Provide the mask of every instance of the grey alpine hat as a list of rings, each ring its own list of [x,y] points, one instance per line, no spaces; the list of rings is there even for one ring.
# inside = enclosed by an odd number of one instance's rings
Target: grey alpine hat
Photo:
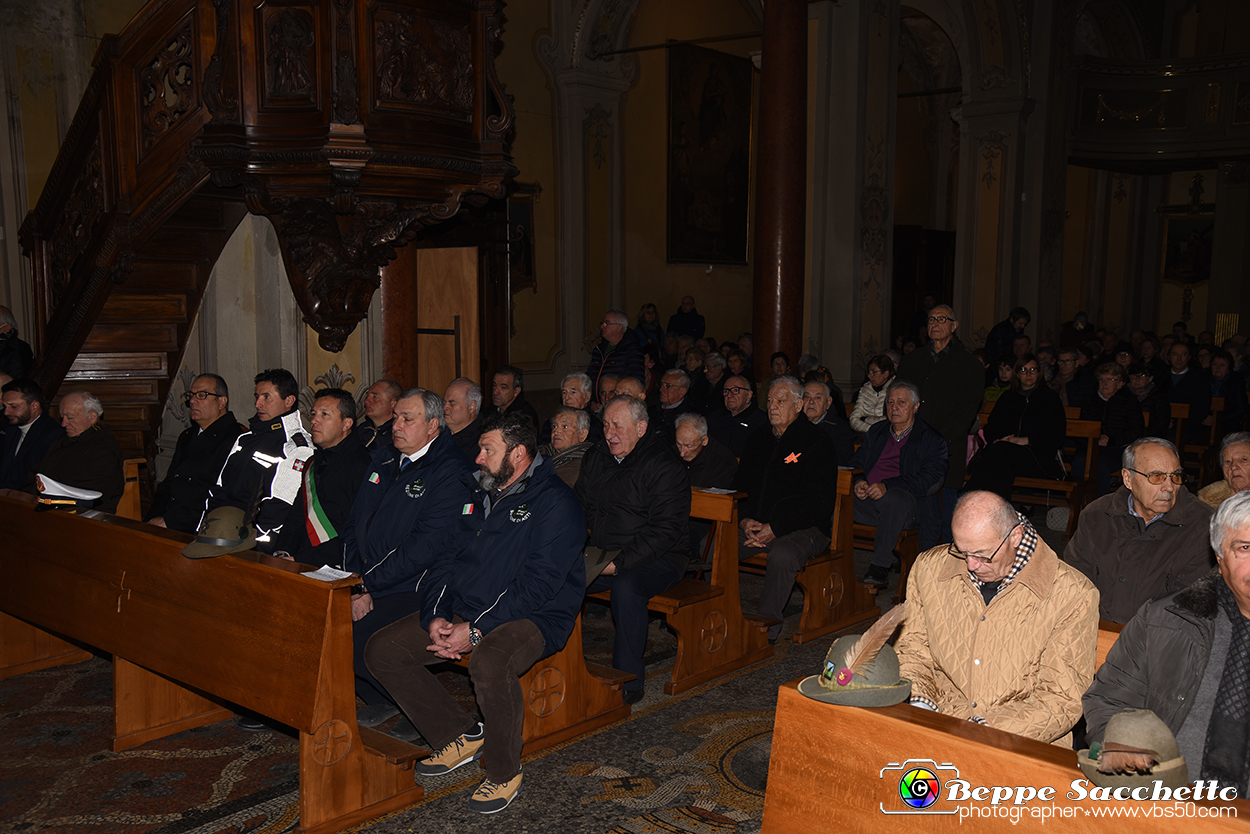
[[[834,704],[867,707],[879,707],[895,705],[908,699],[911,692],[911,681],[900,678],[898,658],[892,646],[883,645],[876,657],[859,672],[850,673],[843,665],[844,658],[861,635],[848,635],[840,638],[833,643],[827,654],[820,674],[807,677],[798,686],[799,692],[809,698]]]
[[[1186,762],[1180,751],[1174,736],[1163,721],[1152,710],[1138,709],[1124,709],[1112,716],[1107,725],[1103,742],[1091,748],[1078,751],[1078,765],[1089,781],[1099,787],[1150,787],[1157,781],[1172,789],[1188,786],[1189,782]],[[1099,769],[1100,763],[1105,769],[1108,763],[1104,758],[1109,754],[1123,754],[1152,762],[1145,771],[1131,768],[1109,773]]]
[[[245,511],[239,507],[219,507],[208,513],[200,527],[195,541],[185,546],[181,551],[184,556],[191,559],[209,558],[253,549],[256,543],[255,529],[244,523]]]

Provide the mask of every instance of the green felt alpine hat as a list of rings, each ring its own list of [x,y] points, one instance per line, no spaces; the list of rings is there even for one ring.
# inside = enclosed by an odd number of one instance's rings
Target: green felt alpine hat
[[[197,534],[196,540],[182,549],[182,555],[191,559],[207,558],[254,549],[256,542],[255,530],[249,525],[244,524],[245,510],[235,507],[221,507],[208,513]]]
[[[898,658],[892,646],[884,644],[874,659],[860,672],[844,675],[843,661],[849,649],[854,645],[861,635],[847,635],[836,640],[827,653],[821,673],[806,678],[797,686],[800,693],[810,698],[834,704],[867,707],[879,707],[895,705],[908,699],[911,691],[911,681],[900,678]]]

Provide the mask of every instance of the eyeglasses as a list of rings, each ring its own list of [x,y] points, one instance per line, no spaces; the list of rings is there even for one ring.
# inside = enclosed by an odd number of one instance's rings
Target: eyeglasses
[[[1099,384],[1106,383],[1113,383],[1122,381],[1117,377],[1099,377],[1098,380]]]
[[[1021,369],[1018,373],[1022,375],[1035,375],[1040,372],[1039,368],[1035,367],[1027,367]]]
[[[1170,473],[1158,471],[1153,471],[1149,473],[1142,472],[1138,470],[1125,467],[1130,471],[1145,477],[1152,485],[1161,485],[1166,479],[1170,478],[1173,484],[1179,485],[1184,484],[1186,477],[1182,469]]]
[[[665,382],[661,382],[660,388],[664,389],[679,388],[683,388],[688,387],[678,384],[669,383]]]
[[[965,561],[975,560],[986,565],[991,564],[994,557],[1008,540],[1012,534],[1024,522],[1017,522],[1009,531],[997,547],[986,557],[965,553],[961,551],[952,543],[949,548],[951,555],[958,559]]]
[[[1064,359],[1066,358],[1061,358],[1057,360],[1059,364],[1075,364],[1077,360],[1073,358]]]
[[[866,372],[870,376],[887,373],[881,369],[871,368]]]
[[[723,387],[723,395],[735,395],[749,391],[749,388],[736,386],[732,387]]]
[[[930,316],[926,319],[928,323],[937,323],[942,324],[955,321],[955,319],[947,316],[940,315],[938,316]]]
[[[215,393],[206,391],[196,391],[194,392],[189,392],[184,396],[184,401],[188,403],[193,399],[203,401],[210,397],[220,397],[225,395],[219,395]]]

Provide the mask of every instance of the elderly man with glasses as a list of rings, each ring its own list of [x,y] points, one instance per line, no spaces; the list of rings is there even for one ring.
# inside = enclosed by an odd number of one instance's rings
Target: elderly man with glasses
[[[586,373],[594,385],[593,390],[599,391],[601,377],[609,373],[616,374],[618,378],[633,377],[641,382],[644,378],[644,355],[635,333],[629,326],[628,317],[621,310],[608,310],[604,315],[599,326],[601,341],[594,347]]]
[[[908,613],[896,645],[901,677],[912,681],[911,704],[1042,741],[1070,746],[1070,731],[1081,714],[1081,697],[1090,684],[1095,671],[1098,618],[1096,588],[1076,570],[1060,561],[1028,521],[1000,497],[988,492],[971,492],[960,498],[952,519],[953,544],[939,546],[920,555],[909,577],[907,592]]]
[[[1145,437],[1128,444],[1122,456],[1124,486],[1094,501],[1081,513],[1077,531],[1065,549],[1064,560],[1087,576],[1100,591],[1100,619],[1126,624],[1142,604],[1158,596],[1178,591],[1201,578],[1214,564],[1210,548],[1208,526],[1213,510],[1183,487],[1185,478],[1175,445],[1156,437]]]

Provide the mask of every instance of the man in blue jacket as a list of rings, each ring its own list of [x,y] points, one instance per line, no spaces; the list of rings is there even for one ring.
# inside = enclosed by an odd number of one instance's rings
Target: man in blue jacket
[[[920,391],[912,382],[897,381],[888,387],[885,407],[887,420],[874,424],[849,462],[852,467],[862,470],[853,485],[853,510],[855,523],[877,526],[873,559],[863,580],[866,584],[884,587],[895,561],[894,549],[903,528],[917,525],[916,516],[925,515],[934,522],[938,518],[940,490],[946,476],[948,455],[945,441],[938,432],[915,416],[920,406]],[[921,550],[938,545],[936,541],[921,541]],[[936,529],[935,522],[925,529]]]
[[[525,705],[519,679],[535,662],[561,649],[571,633],[585,592],[585,568],[582,552],[587,524],[575,494],[557,475],[551,462],[537,453],[537,425],[525,414],[491,416],[483,426],[476,479],[463,479],[475,491],[458,511],[453,536],[422,587],[422,609],[377,633],[366,648],[366,664],[437,752],[414,765],[418,775],[440,776],[482,757],[487,777],[468,801],[470,810],[487,814],[504,810],[520,791],[522,734]],[[473,722],[427,667],[468,654],[468,668],[485,722]]]
[[[403,392],[394,409],[391,443],[374,451],[342,534],[342,568],[360,574],[363,582],[352,591],[354,661],[357,693],[366,705],[358,710],[358,723],[373,727],[394,715],[398,711],[364,662],[367,640],[381,629],[420,610],[420,592],[431,568],[443,553],[445,541],[465,504],[471,500],[471,491],[465,480],[474,469],[446,430],[442,397],[424,389],[414,388]]]

